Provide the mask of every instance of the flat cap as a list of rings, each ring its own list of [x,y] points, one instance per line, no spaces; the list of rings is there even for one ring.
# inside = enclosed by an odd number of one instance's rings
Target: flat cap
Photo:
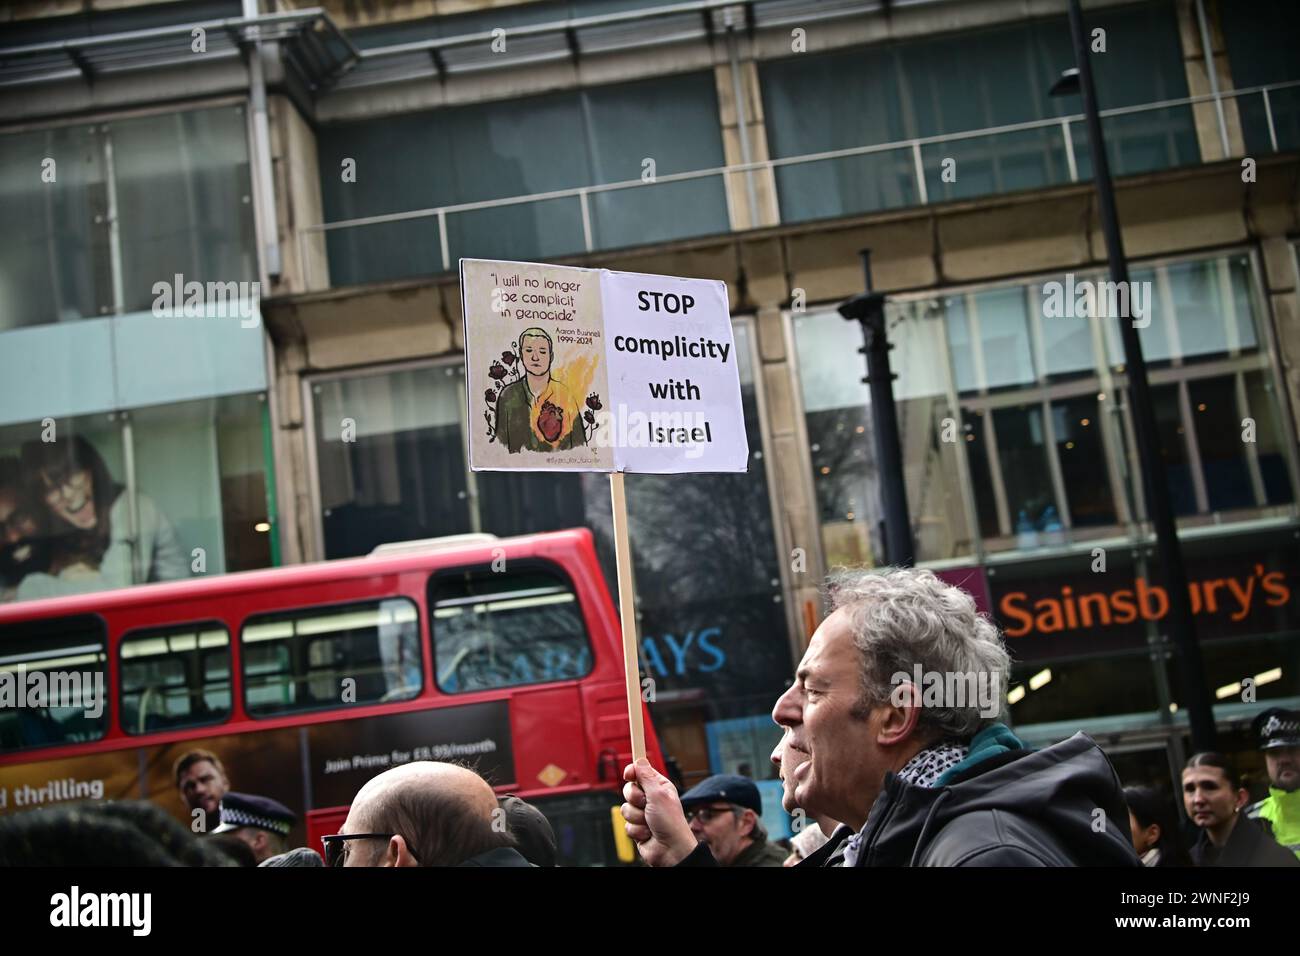
[[[761,816],[762,810],[762,802],[760,792],[752,780],[743,776],[732,774],[718,774],[707,778],[681,795],[680,799],[684,809],[705,803],[720,801],[731,803],[750,809]]]

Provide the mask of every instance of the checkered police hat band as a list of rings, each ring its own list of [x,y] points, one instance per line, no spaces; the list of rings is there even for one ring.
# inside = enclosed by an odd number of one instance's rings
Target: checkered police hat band
[[[259,828],[284,835],[289,835],[291,828],[291,823],[262,816],[238,809],[223,809],[221,816],[221,823],[236,826],[246,826]]]

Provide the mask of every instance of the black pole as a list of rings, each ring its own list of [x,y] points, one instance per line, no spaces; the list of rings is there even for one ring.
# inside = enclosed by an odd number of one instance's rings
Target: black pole
[[[838,309],[843,318],[861,323],[865,346],[858,351],[866,356],[868,374],[862,381],[869,385],[876,461],[879,473],[884,521],[885,562],[897,566],[912,566],[915,558],[907,500],[896,407],[892,389],[893,374],[890,367],[889,351],[892,347],[887,341],[884,310],[885,297],[872,291],[870,250],[861,250],[866,292],[849,300]]]
[[[1129,317],[1119,316],[1137,448],[1143,477],[1147,512],[1155,533],[1158,559],[1163,568],[1169,608],[1165,619],[1177,651],[1178,674],[1189,721],[1193,751],[1214,750],[1216,729],[1189,597],[1187,579],[1170,499],[1164,462],[1159,452],[1159,442],[1145,363],[1138,333]],[[1129,278],[1097,103],[1086,33],[1078,0],[1069,0],[1069,17],[1088,131],[1088,138],[1111,280],[1128,289]]]

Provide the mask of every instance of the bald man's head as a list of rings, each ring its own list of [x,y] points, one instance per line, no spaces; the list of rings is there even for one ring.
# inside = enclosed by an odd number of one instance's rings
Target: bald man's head
[[[380,838],[349,841],[348,864],[370,866],[400,865],[451,866],[494,848],[514,845],[514,840],[497,818],[498,801],[492,788],[479,774],[458,765],[421,760],[388,770],[369,780],[357,794],[341,833],[346,834],[368,833],[393,835],[386,841]]]

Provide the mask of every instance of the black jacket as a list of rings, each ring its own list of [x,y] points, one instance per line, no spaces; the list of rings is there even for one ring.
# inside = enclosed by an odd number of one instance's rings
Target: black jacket
[[[1139,865],[1131,843],[1127,807],[1115,772],[1101,749],[1085,734],[1078,733],[1066,741],[1040,751],[1013,750],[985,759],[934,788],[913,787],[890,773],[868,817],[857,862],[859,866],[1135,866]]]
[[[1242,866],[1300,866],[1300,861],[1293,852],[1278,844],[1273,837],[1271,830],[1242,814],[1236,822],[1224,847],[1214,848],[1203,829],[1190,851],[1193,861],[1198,866],[1215,866],[1219,867]]]

